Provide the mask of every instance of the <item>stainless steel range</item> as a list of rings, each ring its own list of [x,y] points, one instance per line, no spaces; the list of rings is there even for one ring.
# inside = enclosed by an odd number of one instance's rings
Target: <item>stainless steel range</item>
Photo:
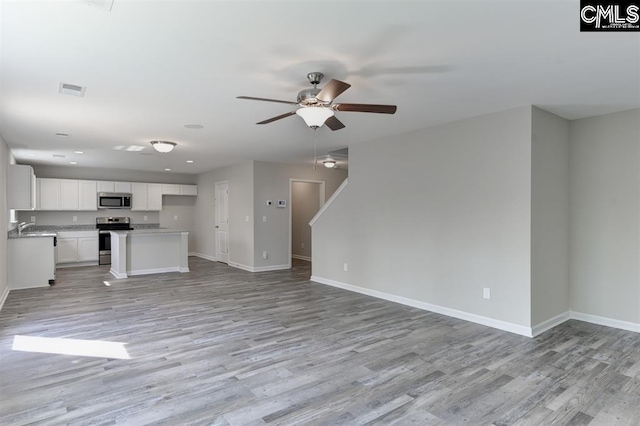
[[[111,264],[111,242],[110,231],[121,230],[133,230],[130,226],[130,217],[98,217],[96,220],[96,227],[99,231],[99,265]]]

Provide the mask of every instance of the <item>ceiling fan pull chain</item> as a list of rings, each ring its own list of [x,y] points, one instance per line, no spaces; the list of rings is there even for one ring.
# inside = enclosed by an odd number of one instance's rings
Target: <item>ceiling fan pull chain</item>
[[[314,128],[314,143],[313,141],[314,153],[313,168],[314,172],[316,170],[317,158],[317,152],[316,154],[317,146],[317,128]]]

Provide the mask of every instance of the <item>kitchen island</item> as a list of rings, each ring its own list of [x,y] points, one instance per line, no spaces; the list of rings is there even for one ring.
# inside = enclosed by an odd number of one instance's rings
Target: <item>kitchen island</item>
[[[188,232],[179,230],[167,229],[137,229],[125,231],[111,231],[111,267],[110,272],[116,279],[122,279],[130,276],[172,272],[189,272],[188,263]]]

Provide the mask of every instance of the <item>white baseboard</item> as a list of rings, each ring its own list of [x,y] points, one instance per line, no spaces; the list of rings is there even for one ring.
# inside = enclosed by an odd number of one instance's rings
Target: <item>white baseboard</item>
[[[532,327],[532,332],[533,338],[563,323],[571,318],[571,312],[567,311]]]
[[[10,290],[7,286],[2,294],[1,296],[0,294],[0,310],[1,310],[8,296]]]
[[[312,260],[311,257],[305,256],[300,255],[292,254],[291,258],[305,261],[309,261],[310,262]]]
[[[189,271],[191,270],[187,267],[180,267],[178,270],[178,272],[183,273],[191,272]]]
[[[570,315],[571,319],[582,321],[614,328],[640,333],[640,324],[604,317],[572,311],[571,310]]]
[[[233,262],[229,262],[228,265],[236,268],[250,272],[264,272],[282,270],[290,269],[290,265],[276,265],[270,266],[254,267],[246,265]]]
[[[194,256],[208,260],[217,262],[218,260],[216,257],[208,255],[203,254],[201,253],[193,252],[188,254],[190,255],[188,256]]]
[[[117,279],[124,279],[128,278],[127,274],[125,273],[120,273],[114,270],[115,269],[110,269],[110,273]]]
[[[100,262],[96,261],[86,261],[82,262],[64,263],[56,264],[56,268],[71,268],[75,267],[92,266],[98,266]]]
[[[464,320],[498,329],[527,337],[533,337],[532,328],[528,327],[461,311],[424,302],[375,290],[368,289],[336,281],[316,276],[311,276],[311,281],[332,286],[405,305],[432,312]]]
[[[183,272],[181,269],[183,268],[177,267],[154,268],[152,269],[147,269],[135,270],[127,271],[127,275],[130,276],[147,275],[152,274],[156,274],[174,272]],[[189,272],[188,267],[184,272]]]

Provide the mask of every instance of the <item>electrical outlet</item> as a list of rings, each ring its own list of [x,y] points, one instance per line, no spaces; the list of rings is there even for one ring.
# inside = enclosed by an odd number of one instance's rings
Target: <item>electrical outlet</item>
[[[247,222],[247,224],[250,220],[250,218],[247,214],[247,216],[245,216],[245,222]]]
[[[32,222],[36,222],[36,216],[31,216],[31,220],[30,221]]]
[[[267,216],[263,216],[262,219],[262,221],[266,223],[267,221]]]
[[[301,243],[301,248],[304,249],[304,242]]]
[[[77,216],[73,216],[72,219],[73,222],[77,222]]]
[[[143,220],[146,221],[148,220],[148,216],[144,215],[146,216],[143,216]]]
[[[484,299],[491,299],[490,288],[484,288],[483,291],[483,295]]]
[[[267,259],[268,258],[268,254],[267,251],[263,251],[262,254],[263,259]]]
[[[173,219],[175,220],[173,221],[177,221],[178,219],[178,215],[174,215]]]
[[[345,263],[343,265],[343,269],[346,273],[348,270],[348,265],[349,264]]]

